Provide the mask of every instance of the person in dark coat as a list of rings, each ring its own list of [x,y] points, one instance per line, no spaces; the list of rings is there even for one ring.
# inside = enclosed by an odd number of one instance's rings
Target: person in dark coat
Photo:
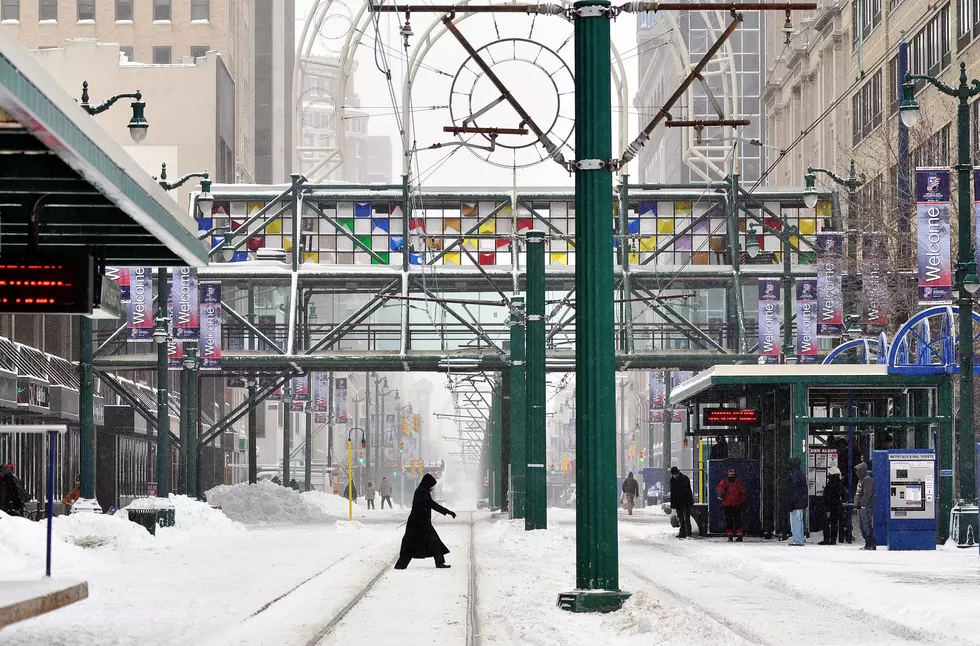
[[[630,472],[622,485],[623,500],[629,515],[633,515],[633,511],[636,497],[639,495],[639,488],[638,483],[635,479],[632,472]]]
[[[724,436],[718,435],[715,443],[711,448],[709,456],[709,459],[716,460],[724,460],[728,458],[728,447],[727,442]]]
[[[791,546],[805,546],[804,527],[804,512],[808,506],[808,489],[806,480],[801,469],[802,462],[800,458],[794,457],[789,460],[789,474],[787,490],[787,506],[790,511],[790,521],[792,536]]]
[[[691,509],[693,505],[693,494],[690,479],[675,466],[671,468],[670,491],[670,499],[671,509],[676,511],[679,521],[680,531],[676,538],[692,538],[691,519]]]
[[[444,515],[457,516],[454,512],[438,504],[432,499],[431,490],[436,484],[436,479],[430,474],[425,474],[414,493],[412,508],[406,526],[405,534],[401,543],[400,555],[394,567],[396,569],[406,569],[411,559],[435,558],[436,568],[450,568],[445,562],[445,555],[450,551],[442,542],[431,522],[431,511],[434,510]]]
[[[720,481],[716,488],[718,496],[722,503],[726,524],[726,532],[729,542],[743,542],[744,528],[742,518],[742,506],[746,501],[747,497],[744,483],[737,478],[737,473],[735,467],[729,467],[727,479]],[[733,536],[737,533],[737,537]]]
[[[823,503],[826,521],[824,525],[824,539],[817,544],[824,545],[835,545],[838,540],[838,532],[840,525],[841,510],[844,497],[844,486],[841,479],[841,473],[838,468],[834,467],[828,470],[828,478],[823,493]],[[843,533],[840,537],[842,543],[844,538]]]
[[[13,472],[9,465],[0,464],[0,510],[8,514],[22,516],[24,509],[24,504],[29,498],[23,485],[19,478]]]
[[[355,502],[358,496],[356,485],[351,484],[347,486],[346,485],[342,496],[346,499],[353,499]],[[351,487],[353,488],[351,492]]]
[[[300,488],[298,484],[298,483],[295,478],[294,478],[290,480],[289,484],[289,488],[299,492]]]

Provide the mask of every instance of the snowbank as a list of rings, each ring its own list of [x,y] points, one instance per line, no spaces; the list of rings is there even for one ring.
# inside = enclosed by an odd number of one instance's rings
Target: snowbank
[[[227,517],[235,521],[248,525],[282,523],[308,523],[329,522],[337,519],[341,513],[330,514],[320,505],[313,502],[308,494],[302,494],[291,489],[267,482],[260,482],[256,484],[221,485],[206,492],[206,497],[210,504],[220,506]]]
[[[46,523],[39,523],[21,517],[9,516],[0,511],[0,575],[7,575],[16,578],[22,576],[35,576],[39,571],[43,574],[46,554]],[[58,523],[55,522],[55,534],[52,544],[53,557],[56,563],[85,561],[88,553],[75,545],[67,543],[57,535]]]
[[[151,537],[145,528],[122,517],[97,514],[73,514],[65,516],[59,516],[54,519],[54,534],[66,542],[84,548],[140,549],[146,547],[151,541]]]

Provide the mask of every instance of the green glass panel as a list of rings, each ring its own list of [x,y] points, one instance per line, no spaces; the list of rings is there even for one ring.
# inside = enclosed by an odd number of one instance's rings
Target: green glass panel
[[[372,264],[389,264],[389,252],[375,252],[380,259],[372,257]]]
[[[346,229],[352,233],[354,229],[354,220],[351,218],[339,218],[338,221],[339,224]]]

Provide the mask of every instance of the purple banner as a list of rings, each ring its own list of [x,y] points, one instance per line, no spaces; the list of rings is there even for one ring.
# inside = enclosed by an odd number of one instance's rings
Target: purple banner
[[[974,212],[976,224],[976,242],[975,249],[978,255],[978,259],[980,259],[980,168],[974,168]]]
[[[765,363],[777,363],[782,350],[780,338],[780,279],[759,279],[759,304],[758,309],[759,335],[759,354],[765,358]]]
[[[888,289],[886,278],[888,250],[885,235],[878,233],[868,233],[863,236],[862,243],[862,293],[863,297],[862,320],[862,325],[872,327],[883,327],[888,325]]]
[[[127,337],[129,341],[140,342],[147,342],[152,341],[152,335],[154,327],[154,320],[152,304],[153,293],[152,286],[152,269],[145,267],[131,269],[131,296],[127,310]]]
[[[306,402],[310,400],[310,389],[309,374],[305,374],[305,375],[293,377],[291,381],[291,396],[293,402]]]
[[[335,380],[335,409],[336,421],[340,423],[347,422],[348,418],[348,382],[347,378],[339,378]]]
[[[126,303],[130,301],[130,268],[125,268],[106,267],[105,272],[105,277],[117,283],[120,287],[120,298],[121,302]]]
[[[179,340],[192,340],[197,341],[200,337],[200,308],[197,269],[187,267],[178,267],[173,270],[171,293],[173,329],[173,336]]]
[[[183,364],[184,352],[183,343],[175,339],[173,332],[174,319],[173,316],[173,303],[168,303],[168,336],[167,340],[168,348],[168,365],[169,369],[174,370],[181,369]]]
[[[796,352],[799,363],[816,363],[818,353],[817,332],[817,281],[813,279],[797,279],[796,284],[796,306],[797,312],[796,329],[797,333],[796,340]]]
[[[221,299],[221,283],[200,283],[200,290],[200,369],[207,370],[221,370],[222,344],[221,317],[222,312]]]
[[[329,373],[321,372],[317,372],[313,374],[312,398],[313,396],[313,408],[315,412],[329,412],[328,392],[329,382]]]
[[[291,412],[302,412],[305,410],[306,402],[302,401],[291,400],[289,403]]]
[[[666,384],[665,373],[662,371],[651,371],[649,374],[649,406],[650,410],[660,409],[664,408],[666,396]]]
[[[315,413],[315,417],[314,422],[317,424],[327,424],[329,420],[328,419],[328,413]]]
[[[916,198],[918,241],[918,273],[919,303],[924,305],[952,303],[952,272],[950,256],[950,178],[948,169],[932,168],[916,168]]]
[[[821,337],[838,337],[844,332],[843,317],[842,268],[843,264],[843,233],[822,233],[817,235],[817,335]]]

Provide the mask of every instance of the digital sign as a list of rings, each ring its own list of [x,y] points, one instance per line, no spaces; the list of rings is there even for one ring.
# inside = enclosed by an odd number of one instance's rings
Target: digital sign
[[[717,408],[709,408],[702,411],[703,425],[709,426],[756,425],[760,423],[759,415],[757,410],[751,409]]]
[[[92,311],[93,305],[94,262],[90,254],[76,254],[55,255],[34,254],[19,256],[5,254],[0,257],[0,313],[87,314]]]

